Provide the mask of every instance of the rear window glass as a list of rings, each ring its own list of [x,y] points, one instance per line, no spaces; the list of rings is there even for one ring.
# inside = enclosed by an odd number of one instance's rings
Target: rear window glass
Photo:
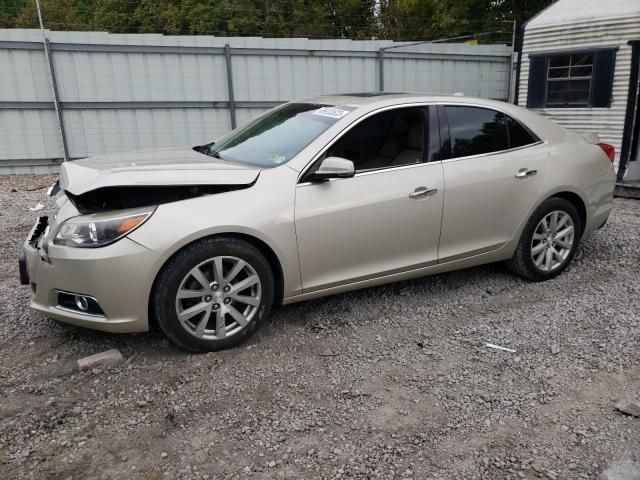
[[[508,136],[503,114],[493,110],[477,107],[455,106],[445,106],[449,126],[451,147],[451,158],[455,158],[489,153],[508,149]]]

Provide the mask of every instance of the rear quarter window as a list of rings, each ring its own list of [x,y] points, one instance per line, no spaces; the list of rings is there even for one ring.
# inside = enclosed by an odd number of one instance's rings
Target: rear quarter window
[[[509,142],[510,148],[516,148],[521,147],[535,143],[538,141],[529,130],[524,127],[520,122],[506,115],[505,116],[505,120],[506,120],[509,138]]]

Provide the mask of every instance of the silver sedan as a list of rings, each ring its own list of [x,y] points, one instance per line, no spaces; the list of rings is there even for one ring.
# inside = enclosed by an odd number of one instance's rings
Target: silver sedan
[[[31,287],[32,307],[64,322],[112,332],[146,331],[153,320],[178,346],[197,351],[217,350],[241,344],[264,322],[273,304],[286,303],[503,260],[512,271],[532,281],[550,280],[568,266],[581,240],[605,224],[612,208],[614,147],[567,131],[533,112],[505,103],[471,98],[401,94],[354,94],[321,97],[284,104],[212,143],[195,147],[108,155],[63,164],[60,179],[53,188],[58,210],[53,218],[40,217],[19,254],[21,281]]]

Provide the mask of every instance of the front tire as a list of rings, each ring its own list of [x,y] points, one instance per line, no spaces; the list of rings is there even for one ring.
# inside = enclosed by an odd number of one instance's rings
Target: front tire
[[[240,238],[215,237],[201,240],[183,249],[171,258],[160,273],[152,295],[152,310],[156,315],[159,326],[168,338],[183,348],[196,352],[216,351],[236,346],[244,342],[258,329],[271,309],[274,293],[274,283],[273,274],[267,261],[257,248]]]
[[[566,199],[553,197],[544,202],[535,210],[524,229],[513,257],[507,262],[507,266],[515,273],[533,281],[543,281],[556,277],[566,269],[576,252],[581,236],[583,227],[576,207]]]

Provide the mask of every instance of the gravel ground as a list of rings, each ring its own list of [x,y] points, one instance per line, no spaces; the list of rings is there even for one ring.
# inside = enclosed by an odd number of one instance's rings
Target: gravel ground
[[[592,479],[640,461],[640,420],[614,411],[616,400],[640,397],[640,259],[640,202],[618,199],[609,224],[586,241],[569,271],[552,281],[532,285],[493,265],[356,292],[275,309],[271,319],[245,346],[220,353],[193,355],[177,349],[158,333],[127,335],[106,334],[58,324],[28,309],[28,287],[19,286],[15,252],[38,215],[27,208],[45,200],[45,190],[27,191],[27,186],[51,183],[52,177],[0,177],[0,476],[7,478],[122,478],[135,479],[188,478],[370,478],[463,479]],[[78,358],[112,348],[119,348],[127,362],[114,367],[79,374],[74,366]],[[516,354],[484,347],[486,341],[516,349]]]

